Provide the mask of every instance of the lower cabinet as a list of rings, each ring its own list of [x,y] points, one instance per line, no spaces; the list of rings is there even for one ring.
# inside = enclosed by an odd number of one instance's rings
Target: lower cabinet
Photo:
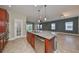
[[[31,33],[31,44],[34,49],[35,47],[35,35]]]
[[[54,41],[55,37],[51,39],[46,39],[42,37],[40,37],[32,33],[28,32],[27,33],[27,40],[30,44],[35,50],[37,53],[53,53],[55,50]]]
[[[48,40],[47,38],[45,41],[45,51],[46,53],[50,53],[54,52],[55,48],[54,50],[54,39]]]
[[[46,39],[39,36],[35,36],[36,40],[35,38],[35,51],[38,53],[53,53],[55,51],[54,38],[52,39]]]
[[[45,53],[45,43],[44,38],[38,37],[40,36],[35,36],[36,40],[35,38],[35,49],[36,53]]]
[[[27,32],[27,40],[31,45],[34,49],[35,47],[35,35],[29,32]]]

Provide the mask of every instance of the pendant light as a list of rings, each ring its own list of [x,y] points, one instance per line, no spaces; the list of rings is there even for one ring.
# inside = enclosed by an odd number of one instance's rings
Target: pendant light
[[[46,21],[47,20],[46,15],[46,9],[47,5],[44,5],[45,11],[45,15],[44,20]]]
[[[38,22],[41,22],[40,17],[40,10],[38,10]]]

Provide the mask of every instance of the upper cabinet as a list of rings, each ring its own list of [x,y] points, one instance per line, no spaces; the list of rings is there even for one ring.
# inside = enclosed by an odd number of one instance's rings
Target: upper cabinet
[[[0,8],[0,21],[8,21],[9,16],[7,11],[4,9]]]
[[[7,11],[8,10],[6,10],[2,8],[0,8],[0,33],[6,32],[6,31],[8,24],[9,20],[8,22],[9,18],[9,15]]]
[[[2,52],[5,46],[8,41],[8,31],[9,33],[8,29],[8,25],[9,21],[7,20],[9,20],[9,16],[7,10],[6,10],[2,8],[0,8],[0,52]]]

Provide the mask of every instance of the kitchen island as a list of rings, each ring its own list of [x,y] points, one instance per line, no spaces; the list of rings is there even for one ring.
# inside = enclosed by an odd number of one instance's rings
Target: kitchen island
[[[54,43],[55,45],[55,40],[56,34],[54,32],[46,31],[36,30],[34,31],[28,31],[27,34],[27,40],[37,53],[45,53],[43,52],[47,53],[51,53],[55,51],[55,47]]]

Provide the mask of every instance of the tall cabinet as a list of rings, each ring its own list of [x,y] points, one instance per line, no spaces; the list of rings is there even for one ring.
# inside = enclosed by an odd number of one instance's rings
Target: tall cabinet
[[[8,41],[8,27],[9,19],[9,15],[6,9],[0,8],[0,52],[2,52],[5,46]]]

